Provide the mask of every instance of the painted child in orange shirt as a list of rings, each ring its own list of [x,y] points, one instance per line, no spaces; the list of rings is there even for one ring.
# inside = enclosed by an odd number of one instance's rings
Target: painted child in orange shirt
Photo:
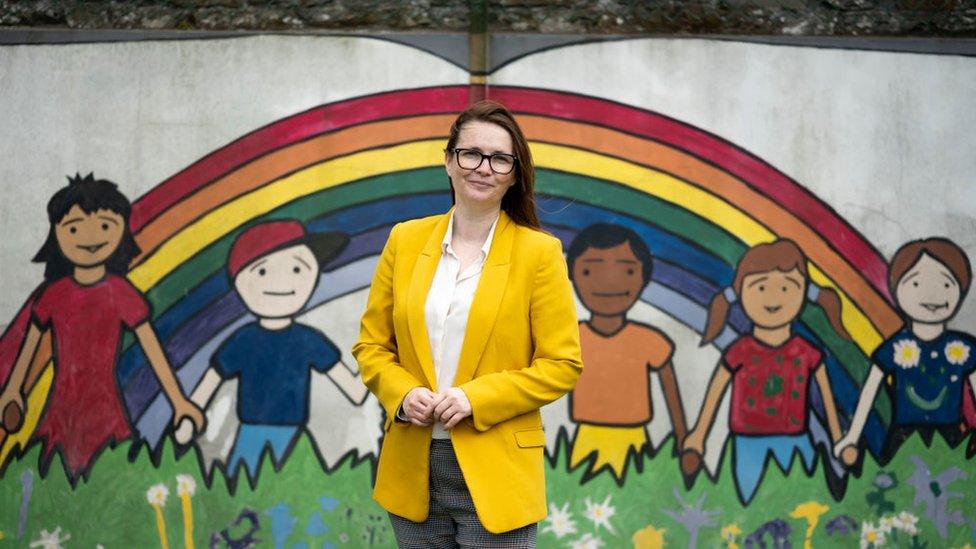
[[[645,453],[649,441],[647,426],[653,415],[649,378],[650,371],[658,374],[674,430],[677,448],[681,447],[686,431],[684,414],[672,363],[674,345],[665,334],[651,326],[628,319],[625,314],[633,307],[652,275],[652,256],[646,244],[629,228],[599,222],[581,231],[568,248],[567,259],[571,279],[581,302],[590,311],[590,319],[580,323],[581,347],[585,368],[571,396],[571,417],[578,425],[574,440],[570,463],[571,468],[596,455],[590,471],[608,467],[621,481],[631,454],[635,460]]]

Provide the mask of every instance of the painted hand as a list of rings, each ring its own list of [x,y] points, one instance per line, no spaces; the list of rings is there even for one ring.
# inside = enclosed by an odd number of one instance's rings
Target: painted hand
[[[203,431],[206,425],[205,417],[201,409],[195,404],[188,399],[182,398],[174,403],[174,415],[173,424],[179,426],[184,418],[188,419],[192,422],[196,432],[198,433]]]
[[[833,450],[834,456],[840,459],[846,466],[852,466],[858,457],[857,440],[850,432],[835,443]]]
[[[446,429],[451,429],[458,423],[465,418],[471,416],[472,412],[472,408],[470,402],[462,389],[456,387],[452,387],[441,393],[441,399],[436,405],[433,412],[434,418],[443,423]]]
[[[438,396],[426,387],[416,387],[407,393],[401,406],[405,416],[412,424],[420,426],[426,426],[433,423],[433,410],[438,401]]]
[[[704,455],[704,433],[697,429],[695,429],[685,438],[683,448],[684,451],[694,451],[700,455]]]

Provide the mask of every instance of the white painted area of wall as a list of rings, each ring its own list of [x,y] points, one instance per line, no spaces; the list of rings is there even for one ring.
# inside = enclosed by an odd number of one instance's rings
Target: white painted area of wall
[[[353,37],[255,36],[244,38],[206,40],[0,47],[0,121],[4,122],[0,148],[0,187],[5,192],[0,214],[0,278],[5,286],[0,296],[0,331],[15,316],[16,310],[42,279],[43,267],[29,262],[48,232],[45,204],[54,192],[66,184],[65,175],[79,171],[110,179],[132,200],[205,155],[262,126],[319,105],[351,97],[397,89],[467,83],[467,73],[438,58],[415,49],[381,40]]]
[[[816,194],[866,237],[887,259],[906,241],[934,235],[947,236],[965,248],[971,260],[976,262],[976,96],[976,58],[774,46],[689,39],[643,39],[589,44],[551,50],[525,58],[500,70],[491,80],[496,84],[549,88],[597,96],[656,111],[715,134],[759,156]],[[976,296],[969,296],[953,324],[967,331],[976,330]]]

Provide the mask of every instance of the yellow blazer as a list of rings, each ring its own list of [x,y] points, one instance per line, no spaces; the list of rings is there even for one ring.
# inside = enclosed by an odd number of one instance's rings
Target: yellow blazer
[[[516,224],[502,211],[472,303],[454,385],[463,389],[472,406],[472,415],[452,429],[452,443],[478,515],[486,529],[496,534],[542,520],[546,515],[543,451],[545,440],[539,408],[572,390],[582,370],[579,336],[574,299],[560,242],[554,237]],[[427,518],[429,505],[429,449],[432,429],[393,420],[407,392],[420,385],[438,391],[425,322],[425,300],[442,252],[441,245],[451,213],[400,223],[392,229],[375,271],[359,339],[353,350],[365,384],[386,409],[385,433],[375,481],[373,497],[387,511],[418,522]]]

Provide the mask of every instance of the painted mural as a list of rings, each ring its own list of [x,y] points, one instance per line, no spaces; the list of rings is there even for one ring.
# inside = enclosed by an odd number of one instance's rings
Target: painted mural
[[[442,152],[450,122],[472,97],[484,94],[512,108],[532,145],[543,226],[562,241],[578,304],[585,371],[573,393],[546,407],[549,517],[539,524],[541,547],[971,547],[976,545],[976,394],[976,339],[967,313],[973,243],[921,232],[903,239],[889,257],[815,191],[728,137],[655,110],[570,88],[456,82],[367,92],[294,110],[220,144],[142,192],[79,165],[29,218],[48,236],[19,244],[23,261],[44,265],[35,290],[19,297],[0,341],[0,545],[23,547],[393,547],[387,515],[369,499],[373,468],[382,440],[382,410],[362,384],[348,348],[379,253],[393,224],[450,208]],[[567,61],[579,52],[571,47],[543,52]]]

